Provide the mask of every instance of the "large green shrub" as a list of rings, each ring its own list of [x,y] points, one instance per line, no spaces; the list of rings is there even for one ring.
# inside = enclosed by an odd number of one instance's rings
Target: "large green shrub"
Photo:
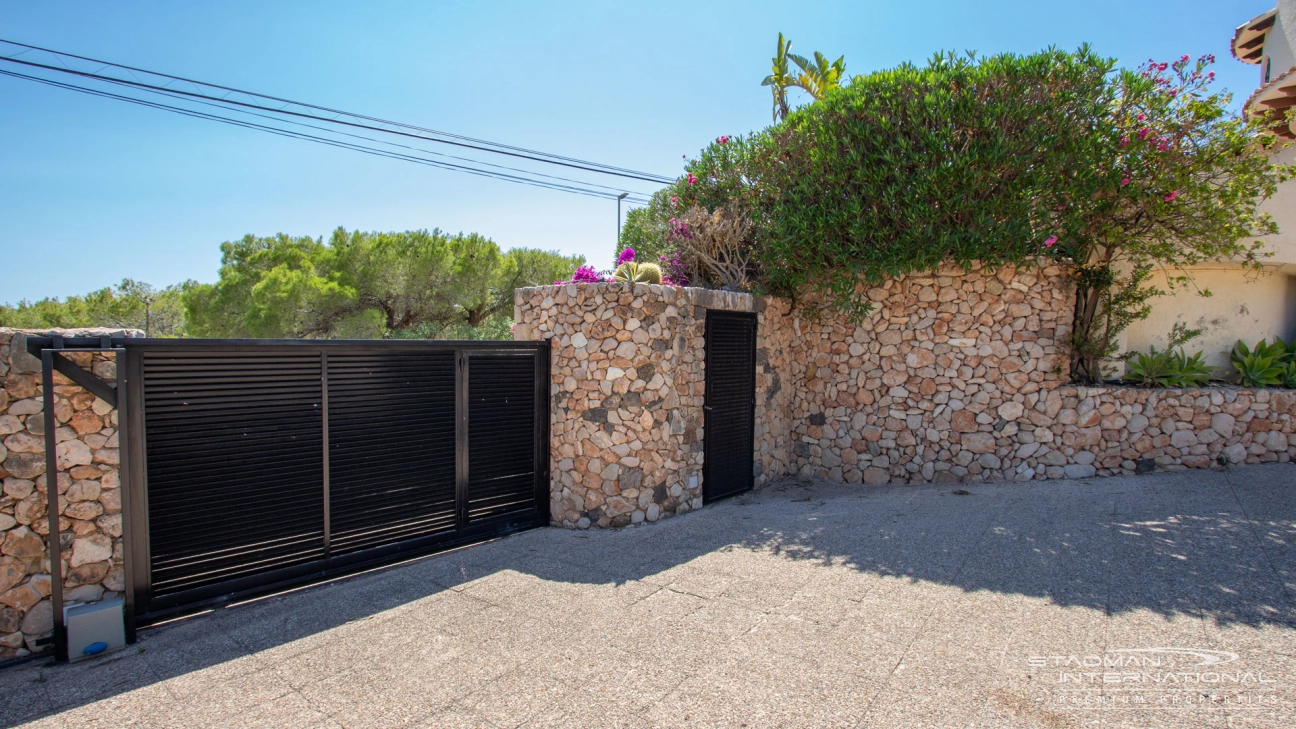
[[[720,138],[689,164],[669,192],[678,214],[701,220],[694,210],[749,220],[750,234],[729,258],[751,262],[743,285],[794,297],[817,291],[828,304],[859,314],[869,310],[861,284],[933,268],[942,263],[1022,264],[1043,256],[1066,264],[1075,276],[1076,302],[1070,347],[1072,375],[1083,381],[1102,381],[1119,345],[1121,331],[1151,311],[1147,301],[1162,292],[1148,283],[1152,270],[1181,270],[1204,261],[1230,259],[1257,266],[1266,253],[1254,237],[1277,232],[1276,224],[1257,208],[1293,170],[1270,161],[1277,148],[1270,118],[1244,118],[1231,111],[1231,95],[1213,88],[1212,56],[1119,70],[1084,47],[1074,53],[1051,50],[1025,56],[961,57],[940,54],[923,67],[909,65],[858,77],[764,131],[745,138]],[[702,283],[718,284],[701,271],[690,271]],[[1186,275],[1175,274],[1170,285],[1186,282]]]
[[[835,304],[861,312],[866,305],[857,284],[932,268],[944,262],[1017,263],[1048,252],[1056,236],[1077,223],[1059,219],[1056,201],[1085,179],[1085,121],[1099,117],[1106,103],[1105,79],[1112,63],[1083,49],[1075,54],[1051,50],[1027,56],[1004,55],[982,58],[940,55],[924,67],[909,65],[854,78],[848,87],[836,89],[762,134],[712,143],[674,187],[681,206],[715,209],[722,204],[736,205],[757,220],[751,244],[759,250],[764,287],[780,293],[822,292]]]

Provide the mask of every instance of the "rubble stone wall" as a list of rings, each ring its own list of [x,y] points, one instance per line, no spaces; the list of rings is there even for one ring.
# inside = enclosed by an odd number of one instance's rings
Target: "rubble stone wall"
[[[1050,391],[1068,381],[1068,361],[1058,344],[1068,337],[1074,294],[1072,284],[1058,266],[1018,270],[1007,267],[993,271],[945,267],[932,274],[906,276],[867,290],[875,310],[861,322],[794,316],[798,347],[790,370],[796,386],[793,410],[795,471],[852,483],[884,484],[891,481],[960,480],[1010,473],[1016,466],[1009,443],[1017,434],[1012,424],[1045,401]]]
[[[706,309],[753,311],[758,313],[757,408],[753,466],[757,485],[793,473],[851,483],[877,484],[940,481],[1039,480],[1286,460],[1296,457],[1296,392],[1225,387],[1182,390],[1072,386],[1065,349],[1075,294],[1066,272],[1054,265],[994,269],[945,267],[933,273],[896,278],[866,291],[876,308],[860,322],[811,312],[813,307],[792,308],[786,301],[702,289],[603,283],[519,289],[514,300],[517,339],[552,339],[552,516],[555,524],[581,528],[635,523],[697,508],[701,500]]]
[[[746,294],[645,284],[604,283],[559,285],[519,289],[515,295],[516,340],[551,340],[551,515],[554,522],[570,527],[615,526],[652,520],[698,508],[702,502],[702,445],[704,436],[705,320],[707,310],[758,311],[758,322],[782,322],[785,307],[767,313],[765,302]],[[787,413],[791,390],[779,374],[788,357],[786,336],[769,337],[769,325],[758,330],[757,482],[785,475],[790,447]]]
[[[47,487],[43,395],[40,360],[26,354],[25,335],[59,333],[68,336],[123,336],[123,331],[96,330],[27,332],[0,328],[0,472],[4,487],[0,499],[0,661],[52,648],[41,639],[48,638],[52,629],[50,553],[48,549]],[[108,404],[55,372],[55,404],[61,548],[65,603],[88,602],[116,595],[124,585],[117,411]],[[114,358],[96,353],[67,353],[68,359],[110,382],[117,376]]]
[[[964,270],[954,268],[890,281],[867,292],[878,308],[858,325],[793,318],[798,340],[806,345],[793,357],[792,378],[798,384],[793,407],[795,472],[839,481],[872,484],[937,481],[1022,480],[1083,477],[1235,463],[1288,460],[1293,396],[1287,392],[1223,387],[1189,390],[1071,386],[1065,346],[1072,319],[1074,291],[1060,268]]]

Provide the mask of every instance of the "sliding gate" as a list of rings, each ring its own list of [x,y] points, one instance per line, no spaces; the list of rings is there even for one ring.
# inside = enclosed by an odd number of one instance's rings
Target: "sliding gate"
[[[547,343],[297,342],[125,340],[130,446],[128,464],[134,541],[131,575],[137,620],[142,623],[245,595],[335,575],[398,557],[488,538],[548,522]]]

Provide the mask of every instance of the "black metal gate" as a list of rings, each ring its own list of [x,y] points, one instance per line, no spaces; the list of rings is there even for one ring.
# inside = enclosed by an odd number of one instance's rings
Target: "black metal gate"
[[[392,559],[492,537],[548,523],[548,343],[367,342],[168,340],[124,340],[127,429],[131,434],[126,462],[132,542],[127,561],[136,621],[142,623],[230,599],[341,574]]]
[[[755,314],[712,310],[707,312],[706,329],[705,404],[703,485],[703,500],[709,502],[749,490],[753,487],[756,337],[757,319]]]

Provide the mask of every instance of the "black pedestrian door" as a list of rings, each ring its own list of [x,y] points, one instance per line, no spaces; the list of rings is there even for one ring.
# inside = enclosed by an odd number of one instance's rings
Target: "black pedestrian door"
[[[751,313],[708,311],[706,323],[706,379],[704,441],[703,500],[709,502],[749,490],[753,487],[756,336],[757,317]]]
[[[247,595],[325,578],[405,556],[488,538],[548,523],[548,349],[546,343],[352,342],[278,342],[144,339],[126,343],[126,384],[132,431],[128,472],[134,544],[128,569],[130,606],[142,623]]]

